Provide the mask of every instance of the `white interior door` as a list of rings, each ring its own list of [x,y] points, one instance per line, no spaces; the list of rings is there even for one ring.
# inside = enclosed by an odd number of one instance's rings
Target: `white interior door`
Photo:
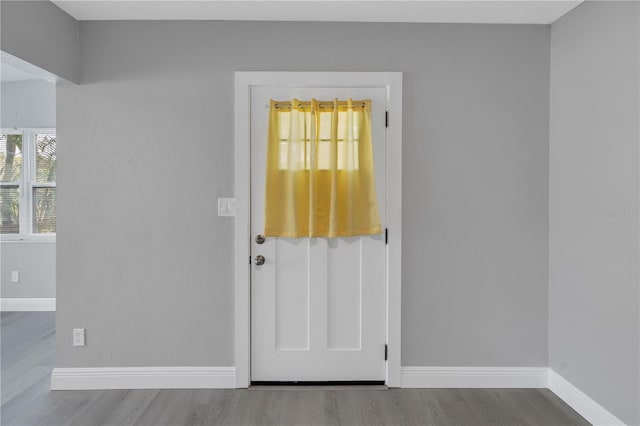
[[[263,265],[251,264],[251,381],[344,381],[385,379],[386,293],[385,283],[386,253],[384,235],[329,239],[325,238],[267,238],[263,244],[257,244],[255,237],[263,233],[267,135],[270,99],[331,100],[335,98],[372,99],[372,137],[377,198],[381,222],[385,226],[385,203],[386,137],[385,126],[386,88],[299,88],[253,87],[251,92],[251,259],[260,254],[267,259]]]

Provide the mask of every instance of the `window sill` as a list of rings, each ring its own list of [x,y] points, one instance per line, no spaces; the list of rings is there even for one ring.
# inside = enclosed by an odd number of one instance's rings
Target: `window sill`
[[[0,244],[9,243],[56,243],[56,235],[40,235],[34,234],[32,235],[4,235],[0,236]]]

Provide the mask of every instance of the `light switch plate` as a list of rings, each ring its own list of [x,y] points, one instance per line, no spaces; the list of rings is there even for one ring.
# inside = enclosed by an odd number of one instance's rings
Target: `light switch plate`
[[[235,198],[218,198],[218,216],[235,216]]]

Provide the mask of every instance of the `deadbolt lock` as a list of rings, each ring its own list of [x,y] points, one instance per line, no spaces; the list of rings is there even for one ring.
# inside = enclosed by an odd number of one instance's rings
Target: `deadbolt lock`
[[[261,234],[257,234],[255,238],[255,242],[258,244],[263,244],[265,241],[266,240],[264,235]]]

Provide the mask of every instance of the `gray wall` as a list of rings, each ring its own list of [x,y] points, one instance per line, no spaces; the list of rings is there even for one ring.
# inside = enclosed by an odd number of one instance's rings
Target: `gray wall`
[[[53,240],[48,242],[0,242],[0,279],[2,283],[0,297],[5,298],[56,298],[55,276],[56,272],[56,244]],[[11,271],[20,271],[20,281],[16,283],[11,282]]]
[[[107,366],[233,365],[233,221],[216,217],[216,197],[233,194],[233,72],[239,70],[404,71],[404,164],[403,365],[547,366],[548,159],[549,26],[381,24],[180,22],[81,22],[80,27],[82,85],[59,85],[57,99],[59,154],[57,366],[62,367]],[[70,335],[73,327],[86,327],[89,345],[81,349],[70,347]]]
[[[1,112],[0,125],[3,127],[35,127],[56,128],[56,122],[55,106],[56,100],[56,88],[55,84],[42,80],[26,80],[28,81],[5,82],[1,84],[0,94],[1,104]]]
[[[632,425],[640,425],[640,358],[638,210],[639,180],[639,103],[640,5],[636,2],[586,2],[552,25],[551,50],[550,198],[550,236],[549,349],[550,367],[626,423]]]
[[[1,0],[0,5],[0,45],[2,50],[67,80],[77,82],[79,78],[78,56],[79,50],[78,39],[79,25],[76,20],[49,1],[13,0]]]
[[[55,298],[56,252],[56,246],[55,241],[43,242],[27,242],[13,241],[11,242],[0,242],[0,297],[5,298]],[[56,89],[55,84],[41,80],[22,81],[1,83],[0,91],[1,127],[18,127],[55,128],[56,122]],[[20,271],[20,283],[11,283],[11,271]]]

